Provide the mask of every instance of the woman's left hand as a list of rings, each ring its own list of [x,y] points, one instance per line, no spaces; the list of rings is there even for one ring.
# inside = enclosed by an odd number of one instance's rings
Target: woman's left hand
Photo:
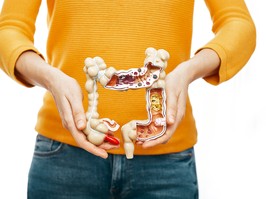
[[[184,116],[186,111],[186,105],[188,93],[188,88],[190,83],[199,78],[206,77],[213,75],[217,75],[215,78],[219,77],[220,59],[217,53],[211,49],[201,49],[195,56],[188,60],[180,64],[170,73],[166,77],[166,93],[167,97],[166,101],[167,111],[166,109],[167,130],[164,135],[154,140],[148,141],[142,143],[144,149],[145,148],[152,147],[159,144],[167,143],[174,133],[178,127]]]
[[[189,62],[183,62],[170,73],[167,75],[165,80],[166,82],[166,89],[165,87],[167,99],[166,100],[167,108],[166,112],[167,126],[167,130],[164,135],[154,140],[148,141],[143,143],[142,146],[145,148],[152,147],[156,145],[161,144],[167,143],[174,133],[176,129],[182,120],[185,114],[186,108],[186,104],[188,93],[188,88],[191,81],[190,81],[186,65],[187,64],[189,64]]]

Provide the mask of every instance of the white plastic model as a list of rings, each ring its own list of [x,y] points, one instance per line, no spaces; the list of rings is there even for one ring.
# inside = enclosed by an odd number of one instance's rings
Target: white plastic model
[[[166,130],[166,105],[165,82],[165,78],[166,74],[164,70],[167,66],[167,62],[169,58],[169,53],[162,49],[157,50],[153,48],[147,48],[145,53],[146,57],[143,68],[134,68],[127,70],[117,70],[112,67],[107,67],[103,59],[99,57],[89,58],[85,60],[84,72],[86,73],[87,80],[85,86],[88,93],[89,106],[86,113],[87,121],[87,126],[84,132],[87,136],[88,140],[95,145],[99,145],[105,141],[107,141],[113,144],[119,144],[119,141],[112,134],[119,129],[119,125],[114,121],[107,118],[99,119],[99,115],[97,111],[98,99],[99,95],[97,91],[97,80],[104,88],[108,89],[121,91],[131,89],[146,89],[146,95],[148,119],[144,121],[138,120],[133,120],[122,126],[121,130],[123,135],[125,152],[128,159],[132,159],[134,152],[134,145],[135,141],[140,141],[144,142],[148,140],[156,139],[164,134]]]

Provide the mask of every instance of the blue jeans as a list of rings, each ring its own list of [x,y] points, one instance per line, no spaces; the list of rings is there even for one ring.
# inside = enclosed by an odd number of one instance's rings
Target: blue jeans
[[[162,155],[142,156],[134,156],[132,160],[127,160],[125,155],[112,155],[111,153],[107,159],[100,158],[89,153],[82,149],[58,142],[39,135],[37,137],[34,154],[29,174],[28,185],[28,199],[158,199],[198,199],[198,193],[197,180],[194,153],[193,148],[178,153]]]

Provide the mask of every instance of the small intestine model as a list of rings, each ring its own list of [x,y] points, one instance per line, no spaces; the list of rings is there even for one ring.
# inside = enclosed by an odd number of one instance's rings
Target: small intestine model
[[[99,57],[90,58],[86,58],[85,61],[84,71],[87,79],[85,86],[86,90],[88,93],[88,109],[86,113],[87,125],[84,131],[89,141],[97,146],[104,142],[108,142],[115,145],[119,145],[119,140],[114,137],[114,132],[118,130],[120,126],[117,122],[108,118],[99,118],[99,114],[97,111],[98,101],[99,95],[97,91],[97,82],[99,82],[104,88],[113,90],[122,91],[130,89],[146,89],[146,95],[148,118],[147,120],[133,120],[122,126],[121,130],[123,135],[125,152],[128,159],[132,159],[134,152],[134,143],[137,141],[143,142],[155,139],[163,135],[166,130],[166,105],[165,82],[165,78],[166,74],[164,70],[167,66],[167,62],[169,58],[169,53],[162,49],[157,50],[153,48],[147,48],[145,52],[146,56],[143,67],[137,68],[132,68],[128,70],[117,70],[112,67],[107,67],[103,59]]]

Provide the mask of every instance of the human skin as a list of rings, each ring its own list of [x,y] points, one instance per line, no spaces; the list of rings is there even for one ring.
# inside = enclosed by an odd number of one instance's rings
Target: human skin
[[[180,64],[172,71],[167,75],[165,80],[166,84],[166,97],[167,95],[166,104],[167,104],[166,108],[167,130],[164,135],[154,140],[149,141],[144,143],[139,143],[145,148],[153,147],[155,145],[167,143],[174,133],[176,129],[182,120],[186,111],[186,105],[188,93],[188,88],[190,84],[195,80],[201,78],[210,76],[219,72],[220,59],[216,52],[210,49],[203,49],[190,59]]]
[[[76,80],[54,67],[48,64],[38,55],[32,51],[26,51],[20,55],[16,63],[15,69],[15,73],[18,79],[28,84],[42,87],[49,91],[53,96],[62,121],[63,126],[70,132],[77,143],[80,147],[93,154],[107,159],[108,155],[107,150],[116,148],[121,146],[112,145],[106,142],[98,146],[94,145],[87,140],[85,135],[82,131],[86,126],[86,118],[84,109],[82,103],[83,96],[79,85]],[[217,54],[212,49],[203,49],[190,59],[180,64],[171,72],[167,75],[165,80],[166,82],[167,108],[166,112],[167,124],[167,131],[162,137],[142,143],[143,142],[138,142],[138,144],[142,144],[143,148],[148,148],[157,145],[165,143],[170,139],[181,121],[185,113],[189,85],[196,79],[209,76],[218,72],[220,60]]]

